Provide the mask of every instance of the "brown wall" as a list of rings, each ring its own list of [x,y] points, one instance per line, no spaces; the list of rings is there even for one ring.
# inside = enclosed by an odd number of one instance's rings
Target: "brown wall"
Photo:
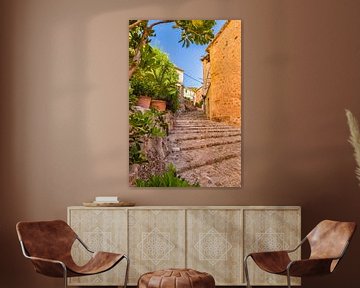
[[[21,256],[15,233],[15,223],[20,220],[66,218],[66,207],[91,200],[95,195],[118,194],[123,200],[132,200],[141,205],[301,205],[303,209],[303,234],[323,218],[360,221],[360,190],[354,176],[354,162],[351,148],[347,142],[348,132],[343,108],[350,108],[360,119],[360,1],[286,1],[190,0],[186,1],[70,0],[62,1],[54,0],[0,1],[1,62],[0,81],[1,96],[0,105],[1,150],[0,163],[1,218],[0,223],[1,287],[63,287],[60,280],[42,277],[33,273],[30,265]],[[187,18],[243,19],[243,187],[239,189],[129,189],[127,185],[127,20],[137,18],[162,18],[166,17]],[[358,259],[360,255],[359,230],[348,253],[334,275],[322,278],[305,279],[303,287],[357,287]]]

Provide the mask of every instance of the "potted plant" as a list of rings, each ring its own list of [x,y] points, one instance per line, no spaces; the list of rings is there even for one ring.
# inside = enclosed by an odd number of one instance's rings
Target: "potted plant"
[[[130,81],[130,84],[134,95],[138,97],[136,105],[147,109],[150,107],[151,99],[150,95],[153,93],[152,90],[151,83],[148,82],[142,75],[138,74],[139,75],[134,75]]]
[[[168,106],[171,110],[175,112],[178,106],[177,104],[178,92],[177,87],[179,76],[174,64],[170,60],[167,54],[166,54],[157,48],[152,47],[147,53],[145,53],[143,58],[141,68],[131,77],[130,82],[133,94],[138,97],[137,105],[147,108],[152,107],[160,111],[165,111]]]
[[[178,75],[172,63],[170,62],[164,62],[163,65],[153,68],[149,71],[148,76],[154,84],[154,89],[151,104],[150,106],[160,111],[166,111],[167,102],[170,102],[174,95],[178,96],[177,95],[177,89],[176,85],[178,80]]]

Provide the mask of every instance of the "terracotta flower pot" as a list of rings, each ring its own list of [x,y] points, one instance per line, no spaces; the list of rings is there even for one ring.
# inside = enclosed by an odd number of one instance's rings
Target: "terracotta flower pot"
[[[138,106],[145,108],[149,108],[150,106],[151,101],[151,97],[147,96],[141,96],[138,98],[137,105]]]
[[[150,106],[150,107],[154,108],[159,111],[165,111],[166,109],[166,101],[160,100],[152,100]]]

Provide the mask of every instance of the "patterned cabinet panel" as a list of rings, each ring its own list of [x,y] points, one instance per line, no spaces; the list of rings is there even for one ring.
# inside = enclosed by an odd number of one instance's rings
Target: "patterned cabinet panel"
[[[300,209],[265,209],[249,209],[244,211],[244,255],[253,252],[269,251],[289,249],[295,248],[300,242],[301,235],[300,226]],[[267,273],[259,269],[252,259],[248,259],[250,281],[252,285],[286,285],[286,277]],[[300,248],[296,253],[292,253],[291,258],[300,260],[301,254]],[[292,278],[292,284],[296,285],[300,285],[301,281],[297,278]]]
[[[109,251],[128,254],[130,258],[129,285],[136,285],[140,275],[146,272],[167,268],[191,268],[201,271],[208,272],[215,277],[216,285],[246,285],[243,273],[243,257],[251,252],[271,250],[281,250],[295,247],[300,241],[301,208],[297,207],[256,206],[200,207],[186,206],[188,207],[141,207],[119,208],[98,208],[68,207],[68,222],[90,248],[97,250]],[[105,273],[87,277],[71,278],[69,284],[74,285],[101,286],[122,284],[125,270],[125,260],[116,267]],[[286,277],[263,272],[249,259],[249,268],[251,284],[273,286],[286,285]],[[86,262],[90,255],[76,242],[72,251],[75,261],[80,264]],[[292,257],[300,259],[300,250]],[[293,284],[300,285],[299,279],[293,279]]]
[[[136,284],[140,275],[146,272],[151,271],[168,268],[185,268],[185,210],[177,209],[173,209],[169,210],[165,209],[130,209],[128,217],[129,225],[129,255],[131,262],[129,280],[129,284]]]
[[[69,209],[68,216],[68,220],[69,224],[89,248],[94,251],[103,251],[121,253],[127,253],[127,214],[126,209],[100,209]],[[122,285],[125,273],[126,261],[121,261],[117,266],[110,271],[92,276],[79,277],[69,278],[69,285],[94,285],[98,286],[109,285]],[[72,250],[73,259],[78,263],[83,264],[87,262],[89,258],[89,253],[76,241]]]
[[[207,209],[203,210],[187,210],[187,267],[197,270],[207,272],[213,275],[217,285],[238,285],[242,283],[242,262],[243,257],[242,244],[242,210],[222,210],[218,209],[214,210]]]

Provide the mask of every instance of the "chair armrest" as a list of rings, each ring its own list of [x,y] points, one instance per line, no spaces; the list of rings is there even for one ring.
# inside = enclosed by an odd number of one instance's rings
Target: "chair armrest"
[[[59,264],[64,267],[66,267],[64,263],[62,261],[51,259],[43,258],[39,257],[27,256],[25,257],[33,261],[38,261],[47,262],[55,264]]]
[[[328,274],[332,272],[332,265],[333,261],[337,262],[339,258],[320,258],[318,259],[307,259],[291,261],[287,266],[287,270],[290,276],[297,276],[297,277],[317,275]]]
[[[79,237],[80,236],[76,235],[76,238],[88,252],[92,253],[96,253],[90,249]]]
[[[22,252],[25,258],[30,259],[33,264],[35,269],[38,273],[53,277],[62,277],[66,276],[67,272],[67,269],[65,264],[61,261],[53,259],[48,259],[39,257],[31,256],[28,254],[22,241],[20,241]]]
[[[30,259],[34,266],[36,272],[40,273],[41,274],[53,277],[63,277],[67,275],[67,270],[66,266],[62,261],[30,256],[24,256],[29,259]]]
[[[293,249],[285,250],[286,252],[290,253],[294,252],[299,248],[307,241],[307,237],[303,238],[299,244],[294,248]]]
[[[301,240],[301,241],[295,248],[291,249],[283,250],[273,251],[257,252],[253,252],[248,254],[244,259],[249,258],[247,257],[252,256],[252,254],[260,253],[262,254],[266,254],[270,255],[275,253],[277,254],[290,253],[294,252],[299,248],[306,242],[307,238],[306,237]]]

